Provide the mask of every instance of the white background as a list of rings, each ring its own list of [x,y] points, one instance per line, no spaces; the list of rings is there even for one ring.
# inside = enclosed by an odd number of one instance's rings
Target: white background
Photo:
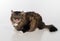
[[[60,0],[0,0],[0,41],[60,41]],[[45,23],[46,24],[53,24],[59,29],[57,30],[59,31],[55,32],[52,33],[48,31],[50,30],[44,29],[45,30],[40,30],[36,29],[36,31],[32,32],[28,32],[23,34],[22,32],[16,32],[13,27],[10,21],[11,11],[11,10],[15,10],[24,11],[34,11],[38,13],[42,16],[43,20]]]

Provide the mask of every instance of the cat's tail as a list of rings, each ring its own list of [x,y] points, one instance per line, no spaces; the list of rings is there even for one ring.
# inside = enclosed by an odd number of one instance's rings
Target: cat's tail
[[[45,28],[48,28],[50,32],[54,32],[58,30],[54,25],[45,25]]]
[[[39,26],[38,28],[41,29],[45,28],[49,29],[50,32],[54,32],[58,30],[54,25],[44,25],[46,24],[42,22]]]

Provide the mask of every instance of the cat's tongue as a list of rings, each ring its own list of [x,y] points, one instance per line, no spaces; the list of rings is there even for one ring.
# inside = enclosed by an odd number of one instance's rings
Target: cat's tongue
[[[14,20],[17,22],[20,20],[16,19]]]
[[[18,23],[19,21],[19,19],[16,19],[15,22]]]
[[[15,20],[18,21],[18,19]]]

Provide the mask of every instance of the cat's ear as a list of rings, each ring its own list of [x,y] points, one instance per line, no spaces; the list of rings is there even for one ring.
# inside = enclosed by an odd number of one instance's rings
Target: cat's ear
[[[15,11],[11,10],[12,13]]]

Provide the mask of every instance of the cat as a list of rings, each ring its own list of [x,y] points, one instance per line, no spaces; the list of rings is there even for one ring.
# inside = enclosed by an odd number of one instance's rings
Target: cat
[[[42,19],[43,18],[39,15],[40,14],[33,11],[26,12],[22,11],[15,11],[11,10],[11,14],[12,12],[10,19],[13,25],[17,31],[22,31],[23,33],[28,32],[36,31],[35,30],[36,28],[40,29],[44,29],[45,28],[49,29],[50,32],[54,32],[58,30],[57,29],[54,25],[45,25],[45,24]]]

